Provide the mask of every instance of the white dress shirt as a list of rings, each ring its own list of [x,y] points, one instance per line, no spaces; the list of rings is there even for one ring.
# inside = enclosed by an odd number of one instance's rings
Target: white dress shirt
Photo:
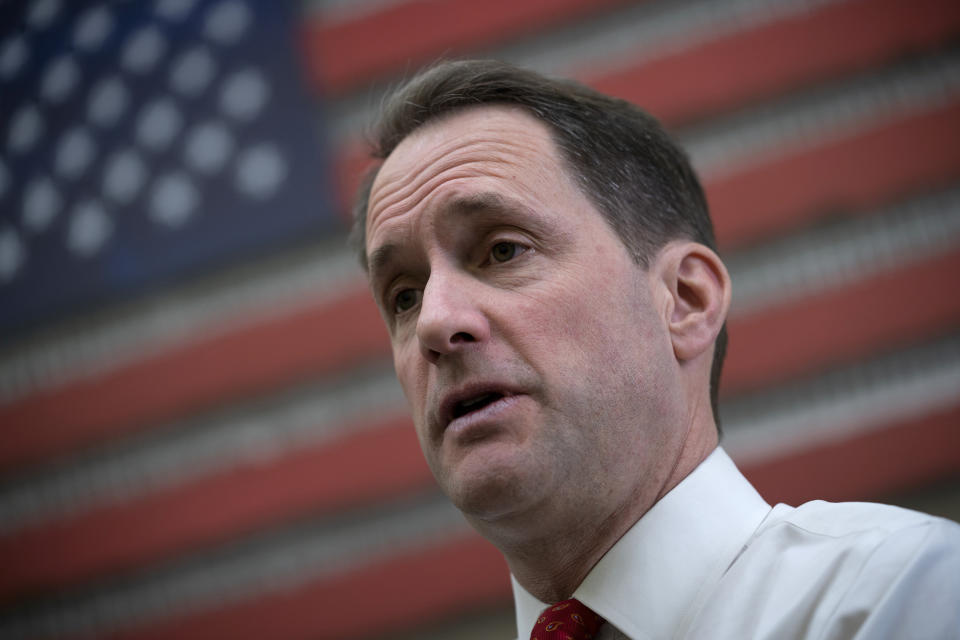
[[[692,638],[731,639],[809,639],[826,640],[878,638],[917,639],[960,638],[960,526],[947,520],[887,505],[814,501],[795,508],[780,504],[771,508],[752,487],[720,447],[650,510],[600,560],[573,595],[608,621],[596,640]],[[527,640],[539,613],[547,607],[513,580],[519,638]]]

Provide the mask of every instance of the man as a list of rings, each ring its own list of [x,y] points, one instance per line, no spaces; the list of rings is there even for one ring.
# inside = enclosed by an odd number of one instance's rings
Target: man
[[[414,78],[387,101],[377,133],[380,164],[368,179],[358,202],[356,236],[372,290],[391,336],[396,371],[410,405],[423,452],[441,487],[476,529],[502,551],[512,573],[520,638],[575,637],[596,613],[600,638],[741,638],[960,637],[960,527],[925,515],[880,505],[811,503],[796,509],[765,504],[718,445],[716,398],[731,291],[729,275],[717,254],[704,196],[687,159],[654,120],[637,108],[581,87],[491,61],[443,63]]]

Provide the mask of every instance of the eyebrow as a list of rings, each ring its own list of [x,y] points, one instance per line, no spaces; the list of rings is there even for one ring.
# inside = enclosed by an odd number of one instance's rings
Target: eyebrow
[[[494,192],[482,192],[461,196],[456,196],[445,207],[452,212],[467,214],[490,211],[495,212],[509,211],[525,207]]]
[[[517,199],[506,197],[496,192],[481,192],[465,195],[456,195],[443,205],[444,210],[440,215],[470,215],[488,213],[493,215],[520,212],[532,219],[538,220],[542,218],[528,206]],[[401,248],[400,246],[392,243],[386,243],[375,250],[368,256],[368,268],[371,281],[376,283],[383,272],[387,270]]]
[[[382,271],[386,269],[396,253],[398,248],[396,244],[385,244],[378,248],[368,256],[368,271],[371,282],[377,282]]]

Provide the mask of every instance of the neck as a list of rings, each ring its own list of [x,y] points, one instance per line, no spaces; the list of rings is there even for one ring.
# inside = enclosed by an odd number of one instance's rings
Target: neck
[[[554,603],[570,598],[595,565],[620,537],[626,533],[636,520],[623,514],[611,514],[610,518],[600,521],[587,519],[578,522],[575,528],[566,527],[562,532],[500,546],[514,577],[530,593],[545,603]]]
[[[546,603],[553,603],[570,598],[595,565],[618,540],[658,501],[695,469],[718,445],[717,430],[710,416],[709,429],[697,424],[696,411],[672,459],[672,465],[664,468],[660,477],[649,476],[620,507],[611,513],[599,513],[583,504],[576,517],[549,518],[546,514],[527,515],[519,522],[473,522],[474,526],[498,547],[505,557],[514,577],[531,594]],[[528,525],[532,520],[540,524],[532,535]],[[543,523],[554,521],[558,525],[544,528]]]

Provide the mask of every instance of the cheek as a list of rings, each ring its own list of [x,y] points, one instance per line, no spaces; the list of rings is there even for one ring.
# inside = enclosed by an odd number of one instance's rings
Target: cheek
[[[580,386],[599,369],[602,373],[619,349],[617,335],[625,330],[615,303],[611,304],[609,292],[595,286],[581,286],[580,282],[568,279],[563,287],[545,287],[526,294],[522,299],[511,304],[511,313],[504,320],[513,331],[507,342],[515,346],[517,352],[542,378],[560,383],[560,387]]]
[[[415,421],[419,422],[424,413],[426,401],[426,378],[424,367],[420,366],[421,359],[416,347],[399,347],[394,346],[393,352],[394,368],[399,382],[410,407]]]
[[[404,368],[397,366],[397,376],[407,402],[417,438],[421,448],[429,464],[433,469],[432,453],[433,445],[430,440],[426,417],[427,393],[427,387],[424,376],[413,367]],[[395,363],[399,362],[395,358]]]
[[[590,354],[605,355],[619,352],[625,345],[635,341],[639,335],[649,332],[651,311],[647,300],[615,274],[608,274],[598,271],[588,276],[582,275],[575,279],[568,279],[562,289],[553,291],[550,303],[541,306],[541,323],[549,329],[547,337],[571,342],[575,350]]]
[[[555,379],[562,378],[566,388],[590,387],[596,402],[630,403],[622,394],[637,394],[646,397],[645,407],[654,410],[664,392],[663,386],[669,378],[669,360],[671,352],[665,326],[659,319],[648,294],[630,281],[622,278],[599,276],[577,289],[575,298],[567,297],[565,304],[555,304],[541,319],[538,341],[541,354],[549,363],[550,373]]]

